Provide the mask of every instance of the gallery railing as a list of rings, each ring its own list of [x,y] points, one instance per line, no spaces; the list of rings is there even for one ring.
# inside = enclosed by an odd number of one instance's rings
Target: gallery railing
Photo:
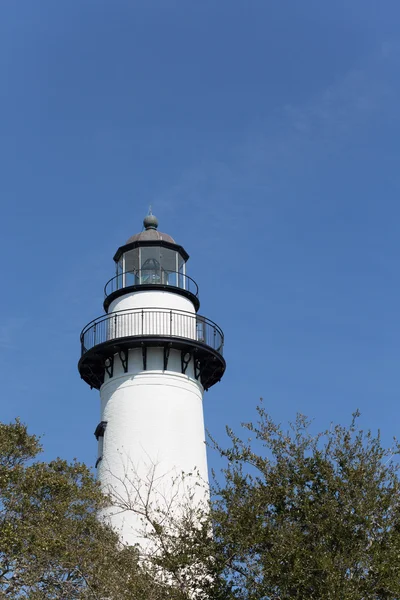
[[[114,312],[100,317],[90,322],[81,332],[81,347],[82,355],[98,345],[121,338],[139,338],[147,336],[165,338],[183,338],[206,345],[222,355],[223,350],[224,336],[222,331],[218,325],[212,321],[195,313],[157,308],[146,308],[144,309],[128,309]]]
[[[117,291],[128,287],[142,285],[159,285],[176,287],[189,292],[197,297],[198,295],[198,287],[195,281],[190,277],[179,272],[171,271],[167,271],[163,269],[144,269],[121,273],[115,276],[108,281],[105,286],[104,291],[106,298]]]

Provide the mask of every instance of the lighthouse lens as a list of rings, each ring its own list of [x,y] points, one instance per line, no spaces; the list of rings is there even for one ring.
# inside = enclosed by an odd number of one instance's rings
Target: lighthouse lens
[[[140,274],[140,284],[157,284],[164,283],[165,278],[161,267],[159,261],[154,258],[148,258],[143,264]]]

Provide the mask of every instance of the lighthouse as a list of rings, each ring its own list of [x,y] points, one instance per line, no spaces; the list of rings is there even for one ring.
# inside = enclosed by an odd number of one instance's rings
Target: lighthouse
[[[223,354],[224,335],[216,323],[198,313],[200,305],[198,286],[185,270],[190,255],[172,237],[159,231],[157,218],[150,213],[143,221],[144,229],[119,247],[114,257],[115,274],[105,286],[104,314],[87,324],[81,332],[81,356],[78,366],[81,377],[91,387],[100,391],[100,417],[95,430],[98,446],[96,466],[98,478],[104,491],[110,494],[113,504],[106,512],[106,518],[119,533],[123,543],[144,545],[146,525],[143,508],[156,510],[160,505],[178,513],[186,502],[201,504],[208,496],[208,477],[203,409],[203,393],[222,379],[225,369]]]

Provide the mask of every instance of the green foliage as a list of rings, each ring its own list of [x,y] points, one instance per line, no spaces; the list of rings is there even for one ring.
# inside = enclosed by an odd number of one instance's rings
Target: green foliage
[[[317,435],[310,434],[308,421],[300,415],[286,432],[273,422],[261,404],[258,422],[245,424],[246,442],[228,429],[230,444],[228,449],[212,442],[226,464],[219,482],[214,484],[212,505],[204,512],[196,504],[174,514],[149,514],[151,548],[158,550],[144,561],[139,559],[138,549],[121,546],[116,534],[99,520],[98,514],[108,503],[87,467],[76,462],[68,463],[60,459],[47,463],[36,460],[41,448],[38,438],[30,435],[20,422],[0,426],[0,598],[40,600],[68,599],[149,600],[398,600],[400,596],[400,483],[398,473],[399,446],[396,441],[390,450],[383,448],[380,437],[358,429],[356,413],[349,427],[336,426]]]
[[[17,421],[9,425],[0,424],[0,598],[39,600],[68,599],[89,599],[127,600],[133,598],[145,598],[149,600],[161,600],[181,597],[170,595],[168,589],[160,584],[150,566],[144,568],[139,565],[137,552],[132,548],[123,548],[118,541],[118,536],[98,519],[99,511],[106,506],[107,501],[87,467],[76,462],[70,464],[60,459],[46,463],[35,460],[41,448],[38,438],[28,434],[26,427]]]
[[[90,579],[94,574],[92,557],[100,550],[99,543],[103,536],[110,542],[115,544],[114,535],[96,520],[96,513],[104,503],[100,490],[86,467],[75,462],[71,464],[59,459],[48,463],[33,461],[41,449],[38,438],[28,434],[25,426],[17,421],[11,425],[0,424],[0,588],[7,598],[59,598],[61,589],[68,598],[79,597],[85,585],[85,578]]]
[[[250,423],[243,425],[251,437],[246,443],[228,429],[232,447],[224,449],[213,441],[214,446],[227,461],[223,483],[215,485],[211,516],[214,534],[211,544],[216,567],[215,580],[222,579],[230,584],[229,597],[246,600],[321,600],[395,600],[400,598],[400,489],[397,458],[400,450],[397,441],[389,451],[382,447],[380,437],[358,430],[356,413],[349,428],[337,426],[316,436],[309,433],[309,422],[300,415],[287,433],[274,423],[261,404],[258,410],[260,419],[256,425]]]

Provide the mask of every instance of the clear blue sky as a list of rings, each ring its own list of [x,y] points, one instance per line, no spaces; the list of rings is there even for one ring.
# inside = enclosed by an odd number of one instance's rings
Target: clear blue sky
[[[0,112],[1,292],[0,301],[1,419],[5,422],[20,414],[33,431],[45,433],[46,456],[76,457],[93,465],[97,453],[93,432],[99,417],[98,393],[89,389],[78,376],[79,332],[88,321],[102,313],[103,284],[113,275],[112,254],[131,235],[138,231],[150,203],[163,231],[170,233],[191,255],[187,271],[200,285],[201,313],[218,322],[225,331],[227,370],[224,380],[205,395],[206,425],[220,439],[226,423],[234,426],[253,417],[257,399],[262,395],[275,420],[286,422],[299,411],[315,419],[316,428],[328,427],[331,421],[348,422],[353,409],[361,408],[363,426],[382,429],[386,441],[400,429],[400,200],[400,6],[398,1],[344,0],[244,0],[107,0],[2,0],[0,8]]]

